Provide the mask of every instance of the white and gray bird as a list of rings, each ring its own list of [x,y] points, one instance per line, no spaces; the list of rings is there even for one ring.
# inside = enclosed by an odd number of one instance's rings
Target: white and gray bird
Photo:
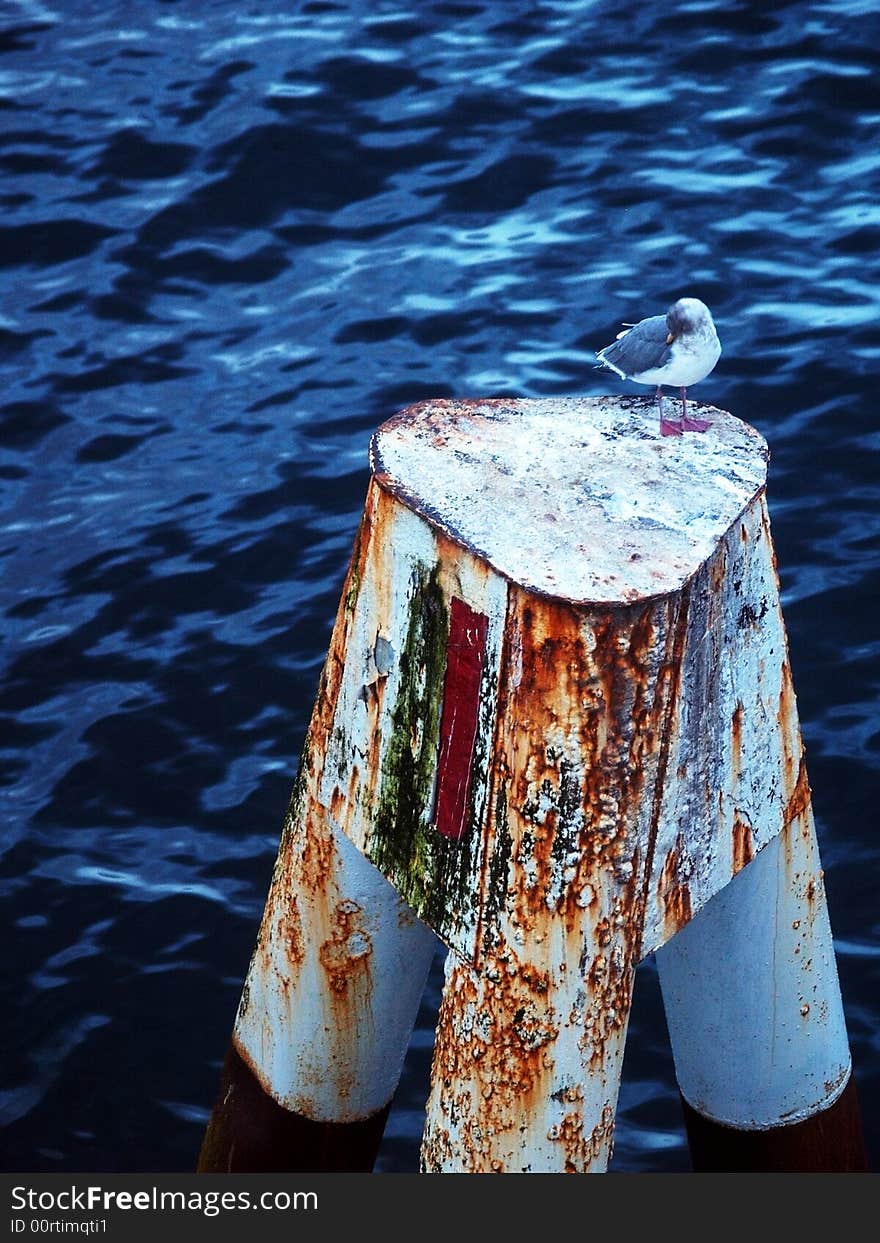
[[[600,350],[596,356],[600,362],[623,378],[644,384],[657,386],[656,396],[660,413],[660,432],[664,436],[681,435],[683,431],[704,432],[711,425],[704,420],[687,418],[687,388],[708,376],[715,366],[721,354],[721,346],[710,311],[701,300],[683,296],[673,303],[665,315],[656,315],[625,327],[614,342]],[[671,385],[680,388],[682,415],[680,422],[664,418],[662,385]]]

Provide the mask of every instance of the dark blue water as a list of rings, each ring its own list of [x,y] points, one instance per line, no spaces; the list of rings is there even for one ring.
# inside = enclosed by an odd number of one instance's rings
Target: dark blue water
[[[427,396],[643,392],[591,367],[620,322],[660,311],[681,292],[702,297],[714,310],[725,354],[696,394],[753,422],[772,446],[770,506],[855,1067],[875,1155],[880,1124],[880,963],[877,812],[880,739],[878,328],[880,29],[874,0],[792,4],[531,2],[403,3],[9,0],[0,10],[0,286],[2,554],[4,999],[3,1168],[35,1170],[189,1170],[194,1163],[268,885],[279,832],[367,481],[366,447],[373,427],[404,405]],[[653,965],[640,969],[612,1168],[628,1171],[689,1168]],[[415,1170],[440,977],[437,964],[382,1150],[381,1170]]]

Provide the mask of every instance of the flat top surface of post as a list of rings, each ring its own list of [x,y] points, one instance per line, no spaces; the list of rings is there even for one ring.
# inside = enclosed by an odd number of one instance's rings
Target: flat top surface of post
[[[580,603],[627,603],[676,591],[710,555],[725,532],[765,484],[769,454],[765,440],[752,427],[727,412],[689,401],[689,412],[712,422],[706,433],[685,432],[681,437],[661,437],[654,398],[614,397],[461,400],[437,399],[409,407],[379,426],[369,446],[371,466],[378,483],[441,530],[527,590]]]

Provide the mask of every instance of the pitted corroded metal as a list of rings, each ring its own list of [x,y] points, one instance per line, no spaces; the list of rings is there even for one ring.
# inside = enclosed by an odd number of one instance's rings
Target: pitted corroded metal
[[[403,928],[413,911],[453,949],[440,1017],[423,1154],[424,1169],[583,1171],[607,1165],[635,964],[678,932],[789,824],[809,813],[809,799],[765,500],[766,444],[753,430],[724,412],[700,408],[714,423],[707,434],[660,439],[654,410],[637,399],[425,404],[385,424],[372,443],[373,476],[318,695],[264,922],[235,1030],[238,1045],[271,1095],[314,1118],[352,1118],[382,1103],[363,1081],[371,1073],[389,1093],[402,1055],[401,1031],[416,999],[406,959],[425,961],[424,929]],[[435,817],[451,618],[463,604],[485,633],[469,784],[459,839],[438,832]],[[321,1056],[309,1048],[308,1031],[324,1032]],[[395,1037],[376,1026],[388,1006]]]
[[[624,605],[578,605],[544,596],[509,582],[372,480],[357,563],[357,593],[349,588],[327,661],[324,683],[333,687],[332,705],[324,695],[312,729],[323,757],[310,786],[327,819],[374,862],[418,915],[463,957],[477,964],[498,922],[511,916],[515,890],[529,889],[533,908],[548,915],[583,910],[585,869],[601,856],[609,873],[588,882],[603,887],[639,868],[626,914],[640,925],[639,957],[662,944],[780,830],[802,780],[800,742],[764,496],[759,492],[678,592]],[[443,837],[434,826],[440,725],[450,612],[456,597],[487,618],[487,638],[465,831],[458,842]]]
[[[382,486],[504,576],[528,590],[581,603],[632,602],[677,591],[713,551],[719,539],[766,482],[768,446],[756,430],[723,410],[694,404],[694,412],[713,424],[709,433],[661,438],[654,400],[600,397],[471,401],[437,400],[414,405],[383,424],[373,436],[370,450],[373,473]]]
[[[398,1080],[436,941],[383,876],[365,859],[335,822],[345,795],[333,782],[326,803],[322,798],[328,771],[338,779],[357,783],[358,765],[366,758],[352,754],[338,727],[346,682],[345,651],[359,651],[354,625],[360,595],[377,584],[365,571],[376,517],[374,505],[368,500],[352,556],[287,815],[257,943],[243,989],[234,1031],[234,1048],[267,1095],[293,1114],[318,1122],[352,1122],[370,1117],[389,1103]],[[373,680],[373,703],[381,700],[382,669],[391,656],[374,634],[368,663]]]

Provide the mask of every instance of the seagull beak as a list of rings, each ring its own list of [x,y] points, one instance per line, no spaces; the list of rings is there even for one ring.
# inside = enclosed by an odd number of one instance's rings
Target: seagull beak
[[[666,344],[668,345],[673,342],[675,338],[673,333],[669,332],[666,338]]]

